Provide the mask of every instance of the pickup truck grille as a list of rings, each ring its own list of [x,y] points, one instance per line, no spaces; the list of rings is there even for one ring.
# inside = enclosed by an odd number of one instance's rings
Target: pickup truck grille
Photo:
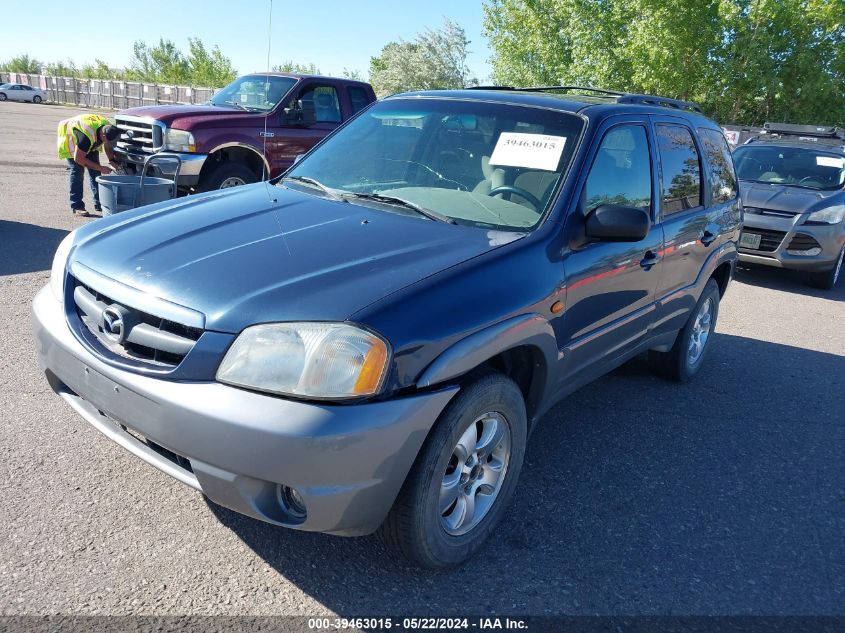
[[[77,281],[73,295],[77,313],[81,322],[103,348],[114,354],[162,369],[175,368],[193,347],[203,331],[177,323],[113,302],[110,298]]]
[[[164,125],[158,121],[125,115],[117,115],[116,120],[116,126],[121,130],[121,134],[116,144],[117,148],[126,152],[139,153],[154,153],[159,151],[163,143]]]

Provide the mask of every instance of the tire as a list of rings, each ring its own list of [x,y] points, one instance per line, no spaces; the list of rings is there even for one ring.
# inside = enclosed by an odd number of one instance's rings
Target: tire
[[[429,434],[391,510],[380,529],[380,534],[386,545],[413,564],[430,568],[445,568],[462,564],[479,549],[501,519],[516,486],[524,457],[527,433],[527,417],[522,393],[513,381],[498,372],[481,376],[460,391],[443,412]],[[446,511],[440,512],[440,495],[451,490],[456,494],[446,496]],[[470,516],[465,513],[470,495],[475,512]],[[474,443],[466,460],[459,458],[467,453],[461,447]],[[496,430],[501,428],[500,439],[490,441]],[[464,494],[471,488],[471,495]]]
[[[220,162],[206,174],[202,178],[198,186],[198,191],[205,192],[236,186],[253,183],[258,181],[256,174],[244,164],[224,160]]]
[[[6,101],[7,100],[7,96],[5,93],[1,92],[0,93],[0,102]]]
[[[34,104],[38,104],[42,103],[42,99],[40,96],[36,95],[34,96],[33,97],[33,102]]]
[[[709,279],[685,326],[680,332],[671,350],[667,352],[649,351],[649,363],[653,371],[661,377],[681,383],[690,381],[700,370],[709,349],[718,316],[720,296],[719,287],[715,280]],[[697,350],[693,350],[694,339],[702,345]],[[702,343],[701,334],[705,335]]]
[[[843,266],[843,259],[845,259],[845,246],[843,246],[836,263],[834,267],[827,271],[816,272],[810,273],[809,283],[814,287],[825,290],[830,290],[835,287],[840,277]]]

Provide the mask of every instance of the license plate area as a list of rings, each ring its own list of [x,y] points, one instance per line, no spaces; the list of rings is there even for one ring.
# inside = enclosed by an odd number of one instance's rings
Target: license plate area
[[[761,242],[761,235],[759,234],[743,232],[740,238],[739,246],[742,247],[754,250],[758,250]]]

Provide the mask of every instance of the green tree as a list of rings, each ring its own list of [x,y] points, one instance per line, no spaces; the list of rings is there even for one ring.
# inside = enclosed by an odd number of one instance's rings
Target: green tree
[[[707,113],[722,121],[755,124],[770,120],[841,125],[845,120],[845,23],[842,0],[611,0],[485,0],[485,33],[490,38],[494,79],[500,83],[518,86],[536,84],[583,84],[621,90],[653,93],[701,102]]]
[[[477,83],[466,63],[469,41],[463,28],[453,21],[445,19],[442,27],[436,30],[426,29],[410,42],[403,41],[391,42],[384,46],[379,56],[371,58],[370,79],[378,94],[383,95],[409,90],[462,88]]]
[[[78,77],[80,73],[73,60],[69,59],[65,61],[60,61],[62,60],[47,63],[45,69],[47,75],[59,77]]]
[[[187,60],[189,67],[190,82],[194,85],[206,87],[221,87],[233,81],[237,75],[236,71],[233,67],[230,59],[222,54],[219,47],[215,45],[213,49],[208,50],[199,38],[189,38],[189,52]]]
[[[122,74],[120,71],[111,69],[105,61],[95,58],[94,62],[83,65],[81,72],[82,77],[89,79],[98,79],[102,80],[111,79],[121,79]]]
[[[290,60],[288,60],[279,65],[274,66],[272,69],[273,72],[282,72],[303,74],[320,75],[321,73],[320,69],[312,62],[307,64],[296,63]]]
[[[348,79],[356,81],[365,81],[362,72],[357,69],[349,69],[344,67],[342,71],[341,76]]]
[[[36,74],[40,73],[41,67],[41,62],[25,53],[20,55],[11,58],[11,59],[0,64],[0,69],[7,72],[30,74]]]
[[[190,68],[188,60],[176,46],[174,42],[162,38],[156,46],[148,46],[144,41],[136,41],[133,46],[133,56],[127,76],[131,79],[149,82],[175,84],[190,84]]]

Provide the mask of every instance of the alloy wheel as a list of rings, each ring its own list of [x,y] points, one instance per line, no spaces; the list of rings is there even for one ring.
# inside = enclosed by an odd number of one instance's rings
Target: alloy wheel
[[[476,418],[466,429],[453,449],[440,487],[439,506],[441,527],[449,534],[455,536],[465,534],[477,526],[492,508],[504,482],[511,453],[511,431],[507,419],[499,412],[487,412]]]
[[[690,366],[694,365],[701,357],[706,345],[711,329],[713,309],[713,301],[712,297],[708,297],[701,307],[696,315],[692,330],[690,337],[690,343],[688,349],[688,362]]]

